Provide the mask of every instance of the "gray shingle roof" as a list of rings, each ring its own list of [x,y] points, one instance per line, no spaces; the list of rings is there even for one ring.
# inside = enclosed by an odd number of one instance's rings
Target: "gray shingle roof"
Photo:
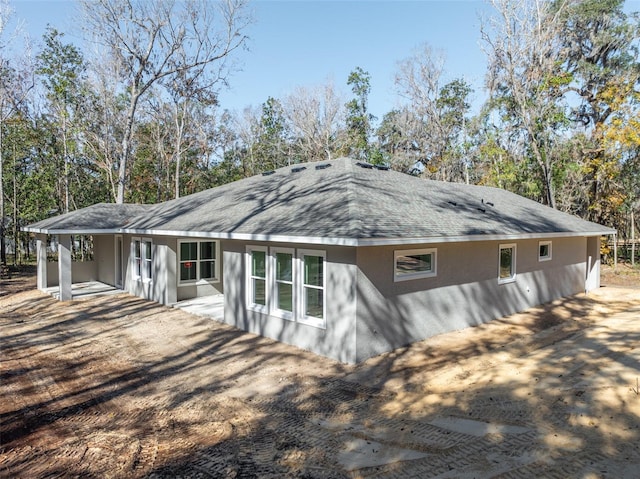
[[[23,228],[24,231],[53,234],[75,234],[107,232],[113,232],[127,227],[133,219],[143,214],[150,209],[152,205],[118,204],[99,203],[85,208],[43,220]]]
[[[455,241],[474,239],[534,237],[611,234],[613,230],[553,209],[501,189],[425,180],[396,172],[361,167],[355,160],[342,158],[323,163],[311,163],[282,168],[267,176],[256,176],[156,205],[143,207],[135,218],[123,213],[117,217],[130,220],[121,226],[122,230],[136,233],[189,235],[228,238],[346,244],[365,244]],[[99,210],[90,210],[92,220],[76,219],[83,226],[95,223],[96,227],[105,221],[114,226],[118,218],[101,219]],[[55,217],[45,226],[59,228]],[[57,218],[66,226],[71,222],[63,216]],[[132,211],[133,205],[119,205]],[[95,205],[103,207],[118,205]]]

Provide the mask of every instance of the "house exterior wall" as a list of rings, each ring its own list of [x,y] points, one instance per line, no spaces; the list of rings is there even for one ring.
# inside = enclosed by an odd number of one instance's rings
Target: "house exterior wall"
[[[124,246],[125,268],[126,273],[124,282],[126,291],[133,295],[164,304],[172,304],[177,301],[176,270],[175,239],[159,236],[140,236],[127,234],[123,236]],[[151,240],[152,244],[151,279],[136,278],[133,269],[133,238],[139,238],[143,240]]]
[[[101,282],[114,286],[115,286],[115,246],[114,235],[93,235],[94,253],[94,257],[97,264],[96,279]]]
[[[98,280],[98,266],[96,261],[70,261],[71,281],[74,283],[78,283]],[[59,286],[59,261],[51,261],[46,263],[47,277],[47,287],[52,287]]]
[[[538,261],[538,240],[510,241],[516,244],[516,276],[513,282],[498,284],[499,246],[507,242],[483,242],[449,243],[427,246],[437,249],[437,276],[394,283],[394,250],[424,248],[426,245],[409,245],[401,247],[362,247],[357,249],[357,361],[439,334],[480,324],[561,297],[585,291],[587,238],[560,238],[552,240],[552,260]]]
[[[225,280],[225,307],[224,322],[240,329],[271,338],[286,343],[347,363],[355,363],[355,337],[356,287],[355,248],[296,244],[286,244],[268,243],[267,247],[282,247],[298,249],[323,250],[326,254],[326,290],[325,294],[326,308],[326,328],[320,328],[252,310],[247,306],[246,255],[247,245],[258,245],[265,246],[265,243],[251,243],[240,241],[223,241],[221,247],[223,254],[223,276]]]
[[[124,278],[124,289],[131,294],[147,299],[170,305],[182,300],[200,296],[219,294],[223,292],[222,286],[223,282],[221,277],[219,282],[211,283],[203,281],[196,284],[184,285],[178,285],[179,258],[178,245],[178,239],[192,239],[196,240],[199,238],[186,238],[171,236],[143,236],[123,234]],[[149,282],[133,276],[133,255],[132,251],[134,238],[147,239],[152,240],[152,278]],[[111,252],[105,263],[115,265],[114,248],[113,244],[109,248],[108,244],[104,247]],[[109,272],[114,281],[115,274],[112,268]],[[220,265],[220,273],[222,274],[222,265]],[[220,257],[217,261],[223,261]]]
[[[601,264],[600,257],[601,242],[600,237],[589,237],[587,240],[587,272],[585,286],[585,291],[588,292],[600,287],[600,268]]]

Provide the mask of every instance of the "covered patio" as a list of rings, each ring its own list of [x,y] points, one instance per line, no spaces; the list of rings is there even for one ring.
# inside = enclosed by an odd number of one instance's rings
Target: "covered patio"
[[[177,302],[172,305],[174,308],[178,308],[193,315],[211,318],[222,322],[224,318],[224,294],[217,294],[215,295],[203,296]],[[71,286],[71,300],[78,300],[91,297],[126,293],[125,291],[114,286],[97,281],[90,281],[86,282],[73,283]],[[51,287],[43,288],[42,291],[50,295],[56,299],[60,299],[60,289],[57,285]]]
[[[74,300],[94,296],[116,294],[125,292],[121,289],[98,281],[91,281],[87,282],[73,283],[71,286],[71,299]],[[52,296],[56,299],[60,299],[60,290],[59,286],[52,286],[50,287],[42,288],[42,291]]]

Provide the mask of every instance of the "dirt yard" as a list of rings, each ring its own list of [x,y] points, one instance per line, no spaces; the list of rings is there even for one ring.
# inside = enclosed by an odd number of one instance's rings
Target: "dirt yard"
[[[33,275],[14,275],[14,279],[0,282],[0,477],[70,477],[359,478],[430,478],[547,477],[568,478],[637,478],[640,470],[640,278],[637,270],[612,271],[604,268],[602,289],[587,296],[579,295],[463,331],[438,336],[356,366],[346,366],[212,321],[125,295],[102,296],[62,304],[35,290]]]

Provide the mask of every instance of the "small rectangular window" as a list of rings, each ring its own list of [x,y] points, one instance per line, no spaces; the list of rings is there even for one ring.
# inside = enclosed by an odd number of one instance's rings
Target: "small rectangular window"
[[[398,250],[394,252],[394,281],[402,281],[414,279],[426,278],[436,276],[437,272],[437,249],[431,247],[430,249]]]
[[[552,241],[540,241],[538,246],[539,254],[539,261],[548,261],[552,259]]]
[[[508,244],[506,245],[500,245],[499,250],[499,283],[506,283],[515,281],[516,271],[516,244]]]

